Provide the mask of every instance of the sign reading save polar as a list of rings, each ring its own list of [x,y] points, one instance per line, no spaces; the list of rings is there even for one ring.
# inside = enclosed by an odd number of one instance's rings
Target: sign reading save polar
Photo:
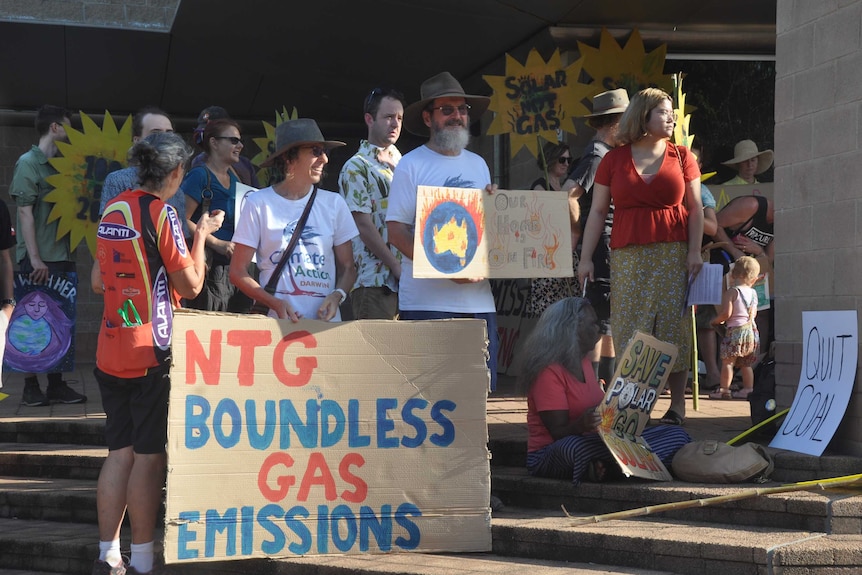
[[[486,400],[490,376],[485,361],[486,324],[478,319],[411,322],[363,321],[336,324],[307,320],[298,323],[253,316],[177,312],[174,322],[169,422],[165,557],[168,563],[266,557],[423,551],[487,551],[491,549],[489,453],[487,449]]]
[[[414,240],[413,277],[426,278],[506,278],[569,277],[573,275],[572,247],[567,195],[556,191],[538,191],[498,190],[493,194],[477,189],[418,186],[417,207]]]
[[[597,406],[603,418],[599,433],[626,476],[636,476],[649,479],[669,481],[673,478],[641,435],[650,418],[650,414],[665,386],[678,353],[677,346],[636,331],[617,363],[612,383],[608,386],[604,400]]]

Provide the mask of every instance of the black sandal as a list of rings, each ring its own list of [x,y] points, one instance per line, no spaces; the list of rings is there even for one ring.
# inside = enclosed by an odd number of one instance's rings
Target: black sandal
[[[683,426],[685,422],[685,418],[676,412],[672,409],[669,409],[663,417],[659,420],[661,424],[670,425]]]

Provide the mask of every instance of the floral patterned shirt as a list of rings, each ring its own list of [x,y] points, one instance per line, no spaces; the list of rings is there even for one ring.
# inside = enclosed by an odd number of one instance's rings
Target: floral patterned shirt
[[[394,169],[401,158],[401,154],[393,144],[384,149],[374,145],[366,140],[361,140],[358,152],[346,162],[340,173],[339,180],[339,188],[351,211],[370,214],[374,225],[384,240],[388,242],[388,234],[385,218],[388,205],[388,197]],[[358,274],[354,287],[380,287],[387,286],[396,291],[397,285],[389,270],[371,250],[367,248],[359,236],[353,239],[353,251]],[[389,247],[400,262],[401,254],[393,247]]]

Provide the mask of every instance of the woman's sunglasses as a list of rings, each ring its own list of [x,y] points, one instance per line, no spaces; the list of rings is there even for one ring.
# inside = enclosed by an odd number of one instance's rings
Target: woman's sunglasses
[[[574,158],[568,157],[561,157],[559,158],[558,159],[558,163],[564,165],[566,165],[572,163],[573,159]]]

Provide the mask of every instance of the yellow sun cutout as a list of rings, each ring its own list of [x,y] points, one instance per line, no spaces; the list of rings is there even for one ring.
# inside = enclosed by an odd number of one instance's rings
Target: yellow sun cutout
[[[686,107],[686,96],[682,89],[682,83],[684,74],[680,73],[674,76],[675,79],[676,89],[674,96],[676,105],[675,112],[677,116],[677,122],[674,128],[673,140],[677,145],[681,145],[691,149],[695,136],[689,130],[691,115],[685,113]]]
[[[293,120],[298,118],[298,113],[295,106],[290,114],[284,106],[281,112],[275,111],[276,124],[274,126],[267,122],[262,122],[265,132],[265,137],[254,138],[253,141],[258,147],[260,151],[252,160],[253,164],[258,166],[266,160],[275,150],[276,146],[275,135],[276,127],[289,120]],[[262,168],[257,171],[258,180],[262,187],[269,186],[272,182],[272,173],[270,168]]]
[[[58,173],[45,179],[54,189],[45,196],[45,200],[54,204],[48,217],[48,223],[59,220],[57,239],[70,235],[70,247],[73,251],[82,240],[86,241],[91,254],[95,254],[102,185],[107,174],[127,166],[127,152],[132,144],[132,118],[128,116],[119,131],[110,113],[106,111],[102,129],[86,113],[80,112],[83,128],[80,132],[70,127],[65,128],[70,142],[56,142],[60,155],[48,160]]]
[[[583,59],[579,59],[570,65],[563,67],[558,49],[546,63],[536,49],[531,49],[524,66],[508,54],[506,54],[506,76],[482,76],[493,89],[489,109],[496,114],[486,134],[490,135],[509,133],[511,141],[510,150],[512,158],[524,146],[536,157],[538,153],[538,136],[550,141],[558,141],[558,129],[575,135],[574,118],[588,114],[589,110],[581,101],[596,92],[592,87],[578,82],[582,67]]]
[[[631,96],[646,87],[659,87],[671,94],[673,87],[672,76],[663,74],[667,45],[663,44],[648,54],[645,51],[643,42],[637,29],[633,31],[624,48],[620,46],[609,32],[603,28],[600,41],[600,47],[597,49],[578,41],[578,49],[584,60],[583,69],[592,79],[593,93],[620,88],[625,88]]]
[[[673,76],[676,87],[675,96],[676,106],[675,110],[678,120],[674,130],[674,135],[673,139],[676,144],[684,146],[690,149],[694,146],[695,135],[690,132],[690,126],[691,114],[686,114],[686,96],[682,89],[682,85],[685,74],[679,72]],[[708,173],[701,173],[700,182],[706,181],[718,172],[713,171]]]

